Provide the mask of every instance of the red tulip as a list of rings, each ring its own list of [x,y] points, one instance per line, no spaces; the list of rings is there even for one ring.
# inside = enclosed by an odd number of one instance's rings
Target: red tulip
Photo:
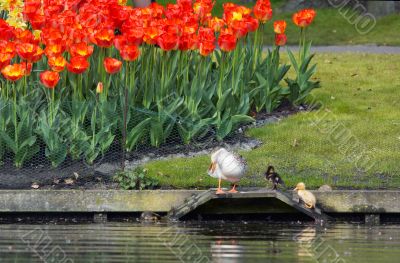
[[[94,49],[93,46],[90,46],[83,42],[80,43],[71,45],[69,51],[72,57],[82,57],[87,58],[91,56],[93,52]]]
[[[272,9],[270,5],[270,3],[271,2],[263,0],[265,1],[257,1],[256,4],[253,9],[254,16],[261,22],[264,23],[272,18]]]
[[[51,57],[48,59],[48,63],[50,67],[53,71],[60,72],[62,72],[67,64],[67,62],[64,57],[60,56],[56,57]]]
[[[221,29],[221,28],[225,26],[225,22],[224,20],[217,17],[213,17],[213,18],[209,20],[208,24],[209,28],[212,28],[215,32],[219,32]]]
[[[286,27],[287,25],[285,20],[278,20],[280,21],[275,21],[273,25],[274,27],[274,32],[277,34],[284,34],[286,29]]]
[[[88,69],[89,65],[89,64],[86,58],[82,57],[73,57],[67,65],[67,67],[68,71],[69,71],[76,74],[81,74],[85,72]]]
[[[49,71],[45,71],[41,73],[40,74],[40,80],[43,85],[47,88],[52,89],[56,86],[60,79],[60,77],[58,72]]]
[[[161,48],[162,49],[166,51],[174,50],[178,48],[179,40],[179,39],[176,34],[165,33],[158,38],[157,43]]]
[[[211,54],[215,49],[215,45],[214,42],[212,42],[204,41],[199,44],[199,53],[203,56],[207,56]]]
[[[275,45],[278,46],[284,46],[286,44],[287,40],[287,38],[285,34],[276,34],[275,37]]]
[[[111,29],[101,29],[92,34],[91,36],[91,40],[92,42],[100,47],[104,47],[107,48],[112,46],[114,37],[114,31]]]
[[[38,51],[39,47],[37,45],[29,43],[23,43],[17,45],[16,50],[17,53],[22,59],[30,61]]]
[[[222,32],[218,39],[218,44],[220,48],[222,51],[229,52],[235,49],[237,43],[237,39],[235,35],[233,34],[228,33],[222,34]]]
[[[41,59],[44,52],[40,47],[38,47],[32,57],[29,61],[34,63],[35,62],[39,61]]]
[[[316,14],[315,10],[311,9],[303,9],[293,15],[292,19],[295,24],[300,27],[306,27],[311,24],[314,19]]]
[[[64,52],[65,48],[62,45],[58,44],[51,44],[47,45],[44,51],[47,57],[59,56],[60,55]]]
[[[1,69],[10,64],[12,57],[12,55],[8,53],[0,53],[0,69]]]
[[[120,71],[120,70],[122,66],[122,62],[118,60],[113,58],[107,57],[106,59],[105,57],[103,64],[107,73],[110,74],[114,74]]]
[[[135,45],[128,45],[123,47],[122,47],[120,51],[120,54],[123,59],[127,61],[132,61],[136,60],[139,56],[140,55],[140,51],[138,47]]]
[[[23,64],[12,64],[14,65],[9,65],[4,67],[1,71],[2,75],[8,80],[12,81],[16,81],[20,79],[25,76],[25,66],[24,68]]]

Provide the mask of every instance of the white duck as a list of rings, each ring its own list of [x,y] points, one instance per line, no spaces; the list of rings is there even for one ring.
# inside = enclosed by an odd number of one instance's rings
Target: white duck
[[[223,148],[220,149],[212,153],[211,158],[211,164],[208,170],[208,174],[212,177],[219,179],[219,183],[218,188],[216,194],[221,194],[225,193],[221,188],[221,179],[229,181],[234,184],[233,185],[232,189],[228,192],[233,193],[237,193],[236,186],[237,182],[244,176],[247,168],[247,164],[245,160],[240,156],[236,154],[230,152]]]
[[[310,191],[306,190],[305,184],[301,182],[300,183],[299,182],[294,190],[298,192],[297,193],[299,197],[304,203],[307,208],[315,208],[316,202],[316,197]]]

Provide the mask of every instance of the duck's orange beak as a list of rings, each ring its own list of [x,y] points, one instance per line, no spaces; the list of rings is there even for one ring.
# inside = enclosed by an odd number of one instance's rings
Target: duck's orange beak
[[[215,172],[216,167],[216,163],[214,162],[213,161],[210,165],[208,170],[213,173]]]

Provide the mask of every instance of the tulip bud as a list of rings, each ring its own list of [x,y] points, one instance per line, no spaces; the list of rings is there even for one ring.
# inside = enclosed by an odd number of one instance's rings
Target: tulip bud
[[[104,83],[100,82],[97,84],[96,93],[101,94],[103,91],[103,84]]]

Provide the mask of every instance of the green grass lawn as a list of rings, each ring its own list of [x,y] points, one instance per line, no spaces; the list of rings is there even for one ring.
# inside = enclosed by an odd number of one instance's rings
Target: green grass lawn
[[[241,153],[249,162],[249,171],[246,179],[242,180],[241,185],[252,186],[264,186],[263,173],[268,164],[274,164],[289,187],[302,180],[312,189],[326,183],[339,188],[400,188],[400,99],[399,95],[400,85],[400,55],[317,54],[318,72],[316,77],[321,80],[323,87],[313,93],[316,99],[322,102],[323,106],[317,111],[296,114],[278,123],[247,131],[247,135],[261,140],[264,145],[254,150]],[[177,188],[205,188],[216,186],[217,180],[209,177],[206,172],[209,164],[209,155],[200,157],[151,162],[146,165],[151,176],[157,178],[163,186],[171,186]],[[355,159],[364,151],[369,151],[366,155],[375,164],[367,172],[357,168]],[[340,134],[351,137],[350,142],[343,140],[335,140],[335,136]]]
[[[391,15],[377,20],[377,24],[368,34],[362,35],[358,33],[355,26],[348,22],[346,18],[342,16],[337,9],[318,9],[316,18],[314,22],[308,29],[308,37],[313,40],[314,45],[343,45],[366,44],[391,45],[400,45],[400,36],[394,31],[400,27],[400,15]],[[299,29],[291,21],[292,13],[277,13],[278,8],[285,1],[279,0],[271,0],[274,13],[272,21],[268,22],[265,27],[265,45],[272,45],[274,36],[273,31],[273,21],[283,19],[287,20],[288,24],[287,30],[288,40],[288,44],[298,44]],[[222,5],[227,0],[217,0],[212,13],[217,16],[222,16]],[[241,0],[232,0],[231,2],[251,7],[255,4],[253,3],[245,2]],[[159,3],[163,4],[171,2],[175,2],[175,0],[160,0]]]

